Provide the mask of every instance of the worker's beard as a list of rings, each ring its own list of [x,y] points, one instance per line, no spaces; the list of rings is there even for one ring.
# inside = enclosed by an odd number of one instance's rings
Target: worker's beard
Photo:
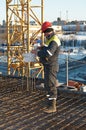
[[[52,33],[47,36],[46,35],[46,39],[48,39],[48,40],[53,36],[54,32]]]

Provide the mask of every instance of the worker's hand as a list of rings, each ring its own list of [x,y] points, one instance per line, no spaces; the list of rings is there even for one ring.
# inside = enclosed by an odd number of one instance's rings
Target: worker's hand
[[[43,49],[44,45],[40,45],[42,46],[38,46],[37,49],[39,50]]]
[[[35,54],[36,56],[37,54],[37,50],[32,50],[31,53]]]

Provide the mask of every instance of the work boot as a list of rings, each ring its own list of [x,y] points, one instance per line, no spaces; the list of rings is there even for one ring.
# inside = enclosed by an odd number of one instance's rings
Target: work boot
[[[44,112],[47,113],[51,113],[56,112],[56,99],[52,99],[54,100],[49,100],[49,103],[47,108],[45,108]]]
[[[49,99],[48,99],[50,95],[47,94],[44,101],[44,105],[43,109],[45,109],[50,106],[50,104]]]

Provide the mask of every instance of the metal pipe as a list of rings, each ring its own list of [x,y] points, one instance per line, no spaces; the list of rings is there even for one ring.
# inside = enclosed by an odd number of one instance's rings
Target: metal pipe
[[[67,87],[68,85],[68,56],[67,54],[66,61],[66,77]]]

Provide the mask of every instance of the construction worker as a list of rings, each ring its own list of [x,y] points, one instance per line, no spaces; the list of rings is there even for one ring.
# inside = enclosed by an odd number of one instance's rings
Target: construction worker
[[[37,54],[40,58],[40,62],[44,65],[44,83],[45,89],[47,92],[48,101],[46,109],[44,109],[44,112],[49,113],[56,112],[56,107],[57,91],[56,85],[57,79],[57,73],[59,68],[58,65],[58,57],[60,49],[60,45],[61,45],[60,41],[57,36],[56,37],[53,27],[52,29],[52,24],[49,22],[47,21],[43,23],[42,26],[42,34],[43,32],[46,39],[45,46],[43,46],[41,50],[37,52],[39,53]]]

